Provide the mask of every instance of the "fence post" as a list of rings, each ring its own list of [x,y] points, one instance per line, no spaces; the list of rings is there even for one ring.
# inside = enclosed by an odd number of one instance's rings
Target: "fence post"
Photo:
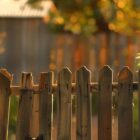
[[[99,78],[99,101],[98,108],[99,106],[98,111],[98,139],[101,140],[111,140],[112,138],[112,71],[108,66],[104,66],[100,71]]]
[[[21,86],[22,88],[20,94],[19,105],[18,112],[17,125],[17,129],[16,140],[25,140],[26,137],[30,136],[30,121],[32,110],[32,104],[33,94],[32,85],[33,87],[32,74],[30,73],[22,73]]]
[[[57,140],[71,140],[71,82],[72,78],[71,77],[71,73],[69,69],[68,68],[64,68],[64,69],[61,70],[63,71],[60,71],[58,79],[58,85],[57,102],[57,118],[58,116],[57,123]]]
[[[133,135],[132,131],[133,127],[132,122],[132,102],[133,92],[133,88],[132,84],[133,76],[131,72],[128,67],[124,67],[120,72],[118,78],[118,140],[131,140],[133,139]]]
[[[53,111],[53,98],[52,91],[53,77],[52,72],[47,72],[49,73],[41,73],[40,76],[39,91],[40,91],[39,96],[39,119],[40,129],[40,133],[43,137],[43,140],[52,140],[52,119],[53,113],[52,115]]]
[[[140,132],[139,134],[140,130],[140,71],[139,69],[138,76],[138,80],[139,84],[138,91],[138,140],[140,140]]]
[[[34,92],[31,103],[32,103],[31,106],[32,106],[31,110],[30,121],[30,137],[35,138],[37,138],[39,135],[39,91],[34,91]]]
[[[76,111],[77,115],[76,122],[76,128],[77,126],[76,134],[77,140],[91,140],[92,135],[91,124],[92,115],[91,110],[91,103],[90,86],[90,74],[89,70],[85,67],[83,67],[79,69],[76,74],[76,86],[77,90],[76,97]]]
[[[7,71],[8,70],[2,69],[0,71],[0,140],[7,140],[8,138],[8,126],[9,112],[10,94],[10,85],[12,77],[11,76]]]

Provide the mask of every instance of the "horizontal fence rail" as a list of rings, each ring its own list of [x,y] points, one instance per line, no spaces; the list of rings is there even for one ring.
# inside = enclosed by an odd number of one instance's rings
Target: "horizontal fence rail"
[[[19,96],[20,90],[23,88],[20,86],[10,86],[10,95],[15,96]],[[90,88],[90,92],[93,93],[97,93],[99,90],[99,83],[97,82],[93,82],[92,84],[92,82],[89,84]],[[137,91],[139,88],[139,82],[134,82],[133,81],[132,86],[133,91]],[[56,94],[57,92],[57,84],[52,84],[52,88],[50,92],[52,94]],[[118,82],[112,82],[112,91],[118,91]],[[41,90],[39,89],[39,85],[33,85],[33,86],[30,90],[36,91],[34,93],[34,94],[38,94],[37,91]],[[71,94],[75,94],[76,88],[76,83],[72,83],[71,88]]]
[[[73,107],[75,111],[74,113],[76,120],[76,131],[75,129],[76,140],[94,140],[93,134],[92,117],[92,97],[94,93],[97,93],[98,107],[98,140],[112,140],[112,106],[113,94],[116,93],[118,98],[117,102],[118,108],[117,116],[118,120],[118,130],[116,130],[118,133],[118,140],[133,140],[133,122],[132,124],[133,116],[132,108],[133,100],[133,91],[138,91],[140,94],[140,81],[136,82],[133,82],[133,75],[128,67],[124,67],[120,72],[118,76],[118,82],[113,82],[112,70],[108,66],[104,66],[99,72],[99,82],[91,82],[91,72],[85,67],[81,67],[76,73],[76,82],[72,84],[72,73],[68,68],[64,68],[59,72],[58,76],[57,83],[54,83],[54,78],[52,72],[42,72],[40,75],[39,85],[34,85],[33,78],[31,73],[22,73],[21,82],[20,86],[12,86],[12,77],[7,70],[3,69],[0,70],[0,140],[8,140],[8,128],[9,112],[10,96],[19,96],[19,101],[17,117],[17,123],[16,140],[73,140],[72,131],[72,123]],[[54,138],[54,121],[56,121],[56,138]],[[140,111],[140,96],[138,93],[139,104],[138,115]],[[140,115],[138,117],[138,125],[140,126]],[[74,104],[72,100],[74,95],[75,102]],[[53,111],[56,106],[56,113]],[[138,74],[139,80],[140,78],[140,74]],[[140,133],[140,127],[138,129]]]

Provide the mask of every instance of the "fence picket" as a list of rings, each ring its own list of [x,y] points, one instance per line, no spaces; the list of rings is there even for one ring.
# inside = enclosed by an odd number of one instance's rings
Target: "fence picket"
[[[99,110],[98,115],[98,139],[101,140],[111,140],[112,138],[112,71],[108,66],[104,66],[101,70],[99,76],[99,103],[98,107],[99,105],[98,112]]]
[[[31,117],[30,122],[30,137],[32,137],[36,138],[40,136],[39,133],[39,93],[38,95],[39,91],[34,91],[34,95],[33,93],[31,104],[32,102],[31,106],[32,106],[31,110],[31,114],[30,119]]]
[[[8,70],[2,69],[0,71],[0,140],[7,140],[8,138],[8,124],[9,110],[9,106],[10,88],[11,78],[10,74],[6,71]]]
[[[124,67],[120,72],[118,78],[118,140],[131,140],[133,139],[133,135],[132,130],[133,129],[132,122],[132,100],[133,94],[132,85],[132,81],[133,77],[131,72],[128,67]]]
[[[140,71],[139,69],[138,76],[138,80],[139,84],[138,85],[138,132],[140,132]],[[138,133],[138,140],[140,140],[140,133]]]
[[[76,134],[77,140],[91,140],[92,135],[91,130],[91,112],[91,104],[90,87],[90,74],[89,69],[88,71],[86,67],[79,68],[81,69],[77,71],[76,76],[76,87],[77,87],[76,102],[77,118],[76,123],[77,127]]]
[[[71,73],[69,69],[68,68],[64,68],[59,74],[58,81],[58,85],[57,102],[57,115],[58,113],[57,118],[58,116],[57,125],[57,140],[71,140],[71,82],[72,78],[71,77]]]
[[[40,135],[44,136],[43,137],[43,140],[52,140],[52,115],[53,111],[52,113],[53,105],[53,95],[51,94],[52,90],[53,77],[52,75],[53,73],[51,72],[47,72],[49,73],[41,73],[40,77],[39,90],[40,91],[39,96],[40,101],[38,102],[40,103],[39,108],[39,115],[40,131]]]
[[[32,77],[31,73],[22,73],[21,86],[22,88],[20,92],[19,108],[18,110],[17,127],[17,129],[16,140],[25,140],[26,138],[26,137],[30,136],[30,121],[32,109],[32,105],[33,93],[32,87],[33,85],[32,81]]]
[[[21,86],[10,86],[11,81],[12,77],[5,69],[0,69],[0,140],[7,140],[9,109],[9,102],[11,94],[20,96],[19,101],[17,124],[16,140],[27,140],[32,139],[49,140],[53,140],[54,137],[52,136],[53,132],[53,119],[53,100],[55,96],[57,99],[57,120],[56,129],[57,131],[56,140],[71,140],[74,138],[71,136],[72,108],[72,102],[71,98],[75,93],[76,99],[76,140],[92,140],[92,127],[91,94],[90,92],[94,90],[99,91],[98,102],[99,100],[98,109],[98,140],[112,140],[112,91],[117,89],[118,93],[117,99],[118,101],[118,140],[133,140],[133,126],[132,122],[133,117],[132,108],[133,90],[138,90],[139,107],[138,114],[139,112],[138,125],[138,133],[140,130],[140,70],[138,75],[139,79],[139,82],[133,82],[133,76],[131,72],[128,67],[124,67],[120,72],[118,78],[118,83],[112,83],[112,70],[108,66],[104,66],[101,70],[99,74],[99,83],[91,83],[90,78],[90,71],[85,67],[80,68],[76,73],[76,84],[72,82],[72,74],[68,68],[63,68],[60,72],[58,76],[58,82],[55,84],[53,84],[53,73],[51,72],[45,73],[47,72],[41,73],[40,78],[39,85],[33,85],[32,74],[30,73],[22,73]],[[16,94],[12,94],[15,90]]]

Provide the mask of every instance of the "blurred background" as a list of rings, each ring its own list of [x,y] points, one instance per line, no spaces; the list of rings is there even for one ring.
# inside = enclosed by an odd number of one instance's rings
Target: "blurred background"
[[[69,67],[73,73],[83,65],[87,66],[92,72],[92,81],[98,81],[98,70],[104,65],[108,65],[113,69],[114,75],[113,79],[116,81],[118,72],[124,65],[129,66],[134,74],[134,79],[137,80],[137,72],[139,67],[136,65],[140,62],[135,58],[140,51],[140,0],[0,0],[0,67],[8,69],[9,72],[14,75],[13,85],[18,85],[20,81],[21,72],[26,71],[33,73],[35,83],[38,82],[39,73],[45,71],[54,71],[55,75],[65,66]],[[10,130],[11,134],[15,133],[16,114],[18,99],[13,97],[11,104]],[[56,75],[54,79],[58,79]]]
[[[63,66],[67,66],[74,72],[82,65],[86,65],[91,70],[97,72],[103,65],[108,64],[114,71],[116,73],[125,65],[129,66],[134,73],[137,71],[136,62],[135,58],[137,53],[140,52],[140,14],[139,10],[140,4],[139,0],[107,0],[109,1],[101,0],[97,1],[83,0],[62,1],[62,0],[53,1],[29,0],[30,1],[22,0],[1,0],[0,3],[0,67],[8,69],[10,73],[14,74],[14,83],[18,84],[22,71],[32,71],[36,82],[39,72],[44,71],[53,70],[56,74]],[[92,75],[95,79],[96,79],[96,75]]]

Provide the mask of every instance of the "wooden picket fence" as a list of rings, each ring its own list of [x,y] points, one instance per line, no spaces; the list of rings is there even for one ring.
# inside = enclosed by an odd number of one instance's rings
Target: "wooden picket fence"
[[[85,67],[81,67],[76,73],[76,82],[72,84],[72,74],[68,68],[64,68],[59,72],[58,77],[57,83],[53,83],[53,72],[47,72],[49,73],[44,72],[40,74],[40,80],[38,85],[33,85],[32,74],[30,73],[22,73],[21,84],[20,86],[15,86],[11,85],[12,77],[6,70],[2,69],[0,71],[0,140],[7,140],[9,111],[10,96],[19,96],[19,104],[17,120],[17,125],[16,140],[52,140],[53,132],[52,126],[53,124],[53,99],[56,95],[57,103],[57,140],[72,140],[71,132],[72,110],[72,96],[76,96],[76,101],[75,105],[76,111],[76,140],[95,140],[92,136],[92,130],[91,95],[94,91],[98,91],[98,113],[98,140],[112,140],[112,91],[117,88],[118,98],[118,140],[133,140],[132,109],[133,90],[137,90],[140,91],[140,82],[133,82],[133,75],[128,67],[124,67],[120,72],[118,76],[118,82],[114,83],[112,80],[112,70],[108,66],[104,66],[99,72],[99,81],[96,83],[90,81],[91,72]],[[140,125],[140,116],[138,121]],[[140,73],[139,75],[138,75],[140,80]],[[140,133],[140,126],[139,128],[138,128]],[[140,112],[140,107],[138,111]]]

